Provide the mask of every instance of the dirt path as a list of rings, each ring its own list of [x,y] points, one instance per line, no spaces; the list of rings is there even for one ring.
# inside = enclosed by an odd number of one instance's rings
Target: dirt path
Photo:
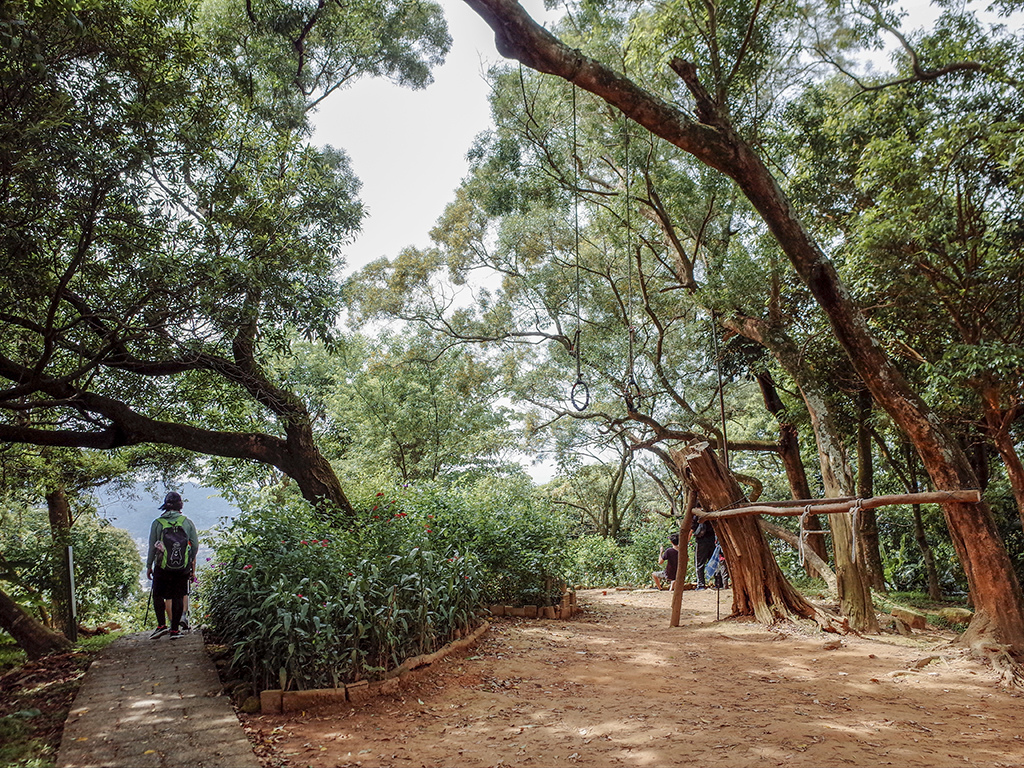
[[[751,622],[715,621],[715,592],[685,593],[682,628],[668,629],[669,592],[593,590],[579,593],[587,613],[571,622],[501,619],[467,657],[446,659],[401,694],[362,705],[302,716],[254,716],[244,721],[263,747],[267,765],[284,766],[693,766],[1024,766],[1024,695],[997,687],[993,674],[946,645],[951,635],[845,637],[835,648],[836,637],[798,628],[774,632]],[[723,614],[728,612],[732,594],[721,593]]]

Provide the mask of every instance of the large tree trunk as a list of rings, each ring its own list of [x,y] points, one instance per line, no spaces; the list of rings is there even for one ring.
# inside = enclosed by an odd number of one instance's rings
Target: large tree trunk
[[[885,353],[831,263],[800,222],[790,202],[758,155],[736,132],[724,111],[698,81],[695,64],[676,59],[670,63],[695,98],[696,120],[611,69],[569,47],[531,19],[516,0],[464,0],[493,28],[498,52],[539,71],[564,78],[622,110],[629,118],[734,180],[762,218],[828,318],[834,334],[875,400],[911,439],[937,490],[973,489],[980,487],[965,455]],[[969,642],[992,640],[1024,656],[1024,596],[987,503],[949,502],[943,507],[954,544],[964,566],[977,611],[964,639]]]
[[[796,344],[778,324],[749,317],[728,322],[728,327],[767,348],[797,384],[810,417],[817,447],[822,480],[827,497],[851,496],[854,491],[854,482],[846,451],[827,396],[817,374],[810,369],[803,354]],[[839,598],[843,614],[849,618],[851,627],[857,631],[878,633],[879,628],[871,596],[869,579],[862,560],[858,562],[854,546],[855,516],[850,512],[830,516]],[[806,528],[810,515],[802,522]]]
[[[878,633],[879,627],[873,604],[866,570],[855,554],[856,520],[861,512],[830,515],[840,601],[843,612],[850,620],[851,627],[857,631]],[[850,495],[854,485],[843,446],[836,438],[836,432],[824,398],[817,393],[804,392],[816,438],[826,497],[840,497]]]
[[[70,507],[64,488],[59,487],[46,494],[46,498],[54,556],[53,560],[54,566],[52,588],[55,622],[67,638],[72,641],[77,640],[77,629],[71,603],[71,576],[67,568],[66,552],[70,542],[71,518]]]
[[[861,498],[869,498],[874,495],[873,484],[873,461],[871,437],[869,421],[873,405],[869,391],[863,390],[859,393],[857,440],[858,465],[857,472],[857,495]],[[872,588],[882,593],[887,593],[881,556],[876,511],[871,509],[861,511],[857,533],[864,558],[866,571]]]
[[[716,519],[715,530],[727,562],[733,593],[732,615],[737,616],[753,616],[766,625],[792,616],[819,619],[818,611],[786,580],[772,553],[756,516]],[[700,443],[682,452],[681,458],[704,510],[713,511],[727,507],[744,497],[739,485],[707,443]]]
[[[62,635],[49,629],[26,612],[4,592],[0,589],[0,627],[10,633],[20,648],[25,651],[30,659],[37,659],[50,654],[65,652],[71,648],[71,643]]]

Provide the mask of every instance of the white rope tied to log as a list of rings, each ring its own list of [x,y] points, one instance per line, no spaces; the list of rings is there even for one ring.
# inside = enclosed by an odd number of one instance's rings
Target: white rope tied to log
[[[852,532],[851,555],[851,559],[853,563],[857,563],[858,547],[858,522],[859,514],[863,502],[863,498],[857,498],[851,506],[852,520]]]
[[[805,506],[803,514],[800,517],[800,536],[798,541],[799,565],[804,567],[805,557],[806,538],[809,532],[806,527],[806,521],[811,509],[811,504]]]

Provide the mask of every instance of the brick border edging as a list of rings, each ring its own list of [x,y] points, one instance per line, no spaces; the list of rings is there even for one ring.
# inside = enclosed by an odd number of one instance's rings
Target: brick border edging
[[[490,623],[485,621],[467,637],[452,642],[433,653],[416,656],[405,660],[402,664],[386,673],[384,680],[372,681],[363,680],[335,688],[294,691],[283,691],[279,689],[265,690],[260,692],[261,714],[280,714],[286,712],[309,710],[318,707],[348,702],[354,703],[397,691],[406,677],[414,670],[434,663],[454,652],[466,649],[475,643],[490,627]]]
[[[582,612],[582,607],[577,604],[575,590],[566,590],[563,595],[559,604],[548,606],[529,605],[525,606],[513,606],[497,604],[489,606],[489,610],[492,616],[498,617],[502,616],[567,620]]]

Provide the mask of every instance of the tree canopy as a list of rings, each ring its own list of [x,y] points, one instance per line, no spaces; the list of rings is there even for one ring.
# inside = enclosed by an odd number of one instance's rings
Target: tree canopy
[[[296,337],[331,341],[339,309],[342,248],[357,232],[363,214],[358,187],[343,151],[311,145],[307,113],[324,95],[361,76],[385,76],[421,88],[451,43],[438,7],[426,2],[368,2],[355,5],[173,2],[156,7],[127,1],[85,5],[5,5],[3,60],[4,118],[0,128],[5,228],[0,245],[7,268],[0,279],[0,376],[9,383],[0,393],[0,438],[10,441],[107,449],[142,443],[159,443],[213,455],[259,461],[294,477],[307,498],[349,507],[340,483],[314,444],[306,406],[267,374],[267,356],[285,350]]]

